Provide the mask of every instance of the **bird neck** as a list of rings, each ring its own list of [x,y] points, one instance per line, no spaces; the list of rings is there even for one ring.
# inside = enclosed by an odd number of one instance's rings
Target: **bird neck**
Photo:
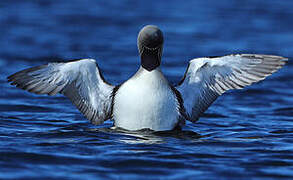
[[[161,61],[161,57],[159,52],[157,51],[159,50],[155,50],[153,51],[145,51],[140,55],[141,61],[141,66],[145,69],[149,71],[151,71],[155,69],[160,66]]]

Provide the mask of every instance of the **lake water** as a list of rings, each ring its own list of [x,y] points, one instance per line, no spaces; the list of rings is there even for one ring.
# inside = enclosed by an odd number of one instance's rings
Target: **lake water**
[[[95,126],[89,123],[67,99],[60,95],[54,97],[34,95],[9,85],[6,81],[7,76],[22,69],[51,62],[83,58],[95,58],[108,81],[113,84],[119,84],[133,75],[139,67],[139,61],[136,44],[137,34],[144,25],[151,24],[158,25],[164,33],[165,41],[162,70],[173,84],[181,79],[190,59],[205,56],[217,56],[235,53],[252,53],[281,55],[291,59],[293,50],[293,1],[259,0],[234,1],[230,0],[214,1],[209,0],[163,1],[154,0],[144,1],[124,0],[120,1],[70,0],[65,1],[1,0],[0,7],[0,179],[168,179],[293,179],[293,64],[290,60],[285,67],[266,80],[242,90],[228,92],[219,98],[196,124],[188,123],[181,132],[159,133],[143,132],[137,133],[113,131],[108,128],[112,125],[110,121],[101,126]]]

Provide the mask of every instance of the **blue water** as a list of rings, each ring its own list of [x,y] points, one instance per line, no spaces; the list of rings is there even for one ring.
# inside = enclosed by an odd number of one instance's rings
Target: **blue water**
[[[293,63],[289,61],[285,67],[264,81],[242,90],[228,92],[219,98],[196,124],[188,123],[182,132],[158,133],[143,132],[137,133],[113,131],[108,128],[113,124],[108,122],[101,126],[95,126],[89,123],[67,99],[60,95],[54,97],[34,95],[9,85],[6,81],[7,76],[22,69],[51,62],[83,58],[93,58],[97,59],[106,79],[113,84],[119,84],[135,73],[139,66],[139,62],[136,44],[136,38],[139,31],[144,25],[151,24],[158,25],[164,33],[165,41],[162,70],[172,83],[178,82],[182,76],[189,60],[196,57],[209,56],[216,56],[234,53],[252,53],[281,55],[293,59],[293,1],[259,0],[234,1],[230,0],[213,1],[209,0],[163,1],[156,0],[140,1],[124,0],[120,1],[72,0],[63,1],[1,0],[0,5],[0,179],[168,179],[293,179]]]

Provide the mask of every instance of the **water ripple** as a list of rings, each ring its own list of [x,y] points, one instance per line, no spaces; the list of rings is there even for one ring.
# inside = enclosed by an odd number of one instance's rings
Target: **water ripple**
[[[6,76],[22,69],[51,62],[83,58],[96,58],[106,79],[113,84],[120,84],[134,74],[139,65],[136,41],[138,30],[146,24],[155,24],[162,28],[165,36],[162,70],[172,84],[176,84],[182,77],[189,60],[196,57],[242,53],[274,54],[292,58],[293,47],[292,42],[292,1],[259,0],[233,1],[228,0],[218,1],[202,0],[194,1],[188,0],[183,3],[173,0],[167,2],[151,0],[147,3],[138,1],[129,2],[124,0],[119,2],[87,0],[84,4],[74,0],[57,2],[46,0],[39,1],[1,0],[0,5],[0,125],[0,179],[293,179],[293,173],[293,122],[293,88],[293,62],[289,61],[285,67],[264,81],[242,90],[229,92],[220,97],[216,101],[196,124],[189,123],[181,130],[166,132],[152,132],[147,130],[134,132],[111,128],[114,122],[108,121],[103,125],[97,126],[91,125],[65,97],[58,95],[54,97],[34,95],[13,87],[7,83]]]

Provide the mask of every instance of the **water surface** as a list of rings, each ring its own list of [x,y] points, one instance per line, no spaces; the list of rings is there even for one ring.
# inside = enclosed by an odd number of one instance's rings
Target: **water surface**
[[[34,95],[10,86],[6,81],[7,76],[21,69],[50,62],[84,58],[96,58],[106,78],[111,84],[119,84],[133,75],[139,67],[136,39],[139,30],[146,24],[156,24],[164,31],[165,41],[162,70],[173,84],[181,79],[190,58],[206,56],[216,56],[234,53],[252,53],[280,55],[291,58],[293,50],[293,9],[293,1],[258,0],[234,1],[227,0],[217,1],[206,0],[190,1],[139,1],[123,0],[118,2],[88,0],[84,1],[71,0],[65,1],[1,0],[0,5],[0,158],[0,179],[97,179],[101,178],[114,179],[246,179],[254,178],[273,179],[293,179],[293,82],[292,61],[278,72],[264,81],[239,91],[231,91],[220,97],[199,121],[195,124],[188,123],[183,131],[162,133],[114,131],[110,129],[112,122],[107,122],[101,126],[91,125],[66,98],[60,95],[54,97]]]

